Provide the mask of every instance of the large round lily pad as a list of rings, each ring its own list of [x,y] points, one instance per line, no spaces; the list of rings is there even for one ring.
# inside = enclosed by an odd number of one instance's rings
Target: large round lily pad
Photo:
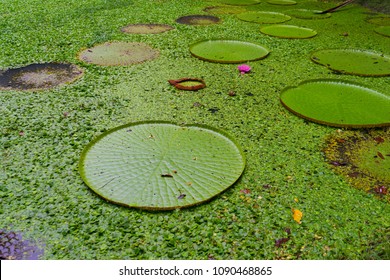
[[[159,52],[148,45],[143,43],[135,42],[107,42],[88,49],[83,50],[79,55],[79,59],[85,62],[98,65],[107,66],[121,66],[135,64],[144,62],[148,60],[151,60],[159,56]]]
[[[317,10],[299,9],[291,9],[293,10],[288,10],[284,12],[286,14],[293,17],[303,19],[323,19],[331,17],[331,13],[320,14],[321,11]]]
[[[267,56],[269,52],[265,47],[253,43],[240,41],[230,40],[206,40],[194,44],[190,46],[190,52],[196,57],[205,60],[213,62],[226,63],[240,63],[248,61],[258,60],[263,58]]]
[[[390,96],[353,83],[335,80],[313,80],[304,82],[295,87],[288,87],[281,94],[280,99],[283,105],[289,110],[295,114],[311,121],[332,126],[341,127],[369,127],[390,126]]]
[[[291,17],[287,15],[281,13],[275,12],[267,12],[259,11],[255,12],[252,11],[243,13],[237,15],[238,18],[244,21],[258,23],[280,23],[285,22],[291,19]]]
[[[261,0],[220,0],[219,2],[224,4],[241,6],[251,5],[255,5],[261,3]]]
[[[349,49],[330,49],[328,50],[321,50],[314,52],[311,56],[312,61],[325,66],[337,72],[363,76],[390,76],[390,57],[386,55],[374,53],[370,51],[365,51]]]
[[[177,19],[176,22],[181,24],[194,25],[206,25],[215,24],[220,22],[220,19],[217,17],[209,15],[191,15],[187,16],[184,16]]]
[[[390,26],[390,16],[373,16],[375,17],[370,17],[366,19],[367,22],[378,25],[383,26]]]
[[[70,83],[82,76],[83,70],[76,65],[64,63],[55,63],[50,63],[32,64],[19,68],[9,69],[4,71],[0,71],[0,89],[5,90],[34,90],[49,89],[58,85],[66,83]]]
[[[390,26],[381,26],[376,28],[375,27],[374,31],[379,34],[387,37],[390,37]]]
[[[85,183],[96,193],[107,200],[125,206],[154,210],[167,210],[195,205],[208,200],[217,195],[236,182],[241,175],[245,167],[245,159],[242,150],[233,139],[225,133],[210,127],[194,125],[179,126],[174,124],[162,122],[145,122],[124,125],[104,133],[88,144],[82,153],[79,165],[80,174]]]
[[[266,26],[261,28],[260,31],[265,34],[281,38],[293,38],[297,39],[310,38],[316,36],[317,32],[311,29],[292,25],[269,25],[271,26]]]
[[[132,34],[156,34],[165,32],[173,29],[175,28],[171,26],[166,24],[131,24],[121,28],[121,32]]]
[[[290,0],[268,0],[267,3],[275,5],[296,5],[297,3],[296,1]]]

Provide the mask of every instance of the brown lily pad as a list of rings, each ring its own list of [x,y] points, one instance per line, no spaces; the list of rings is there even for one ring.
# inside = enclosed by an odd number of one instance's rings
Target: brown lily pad
[[[326,145],[324,149],[324,153],[332,169],[341,175],[345,177],[348,182],[353,186],[359,189],[376,195],[390,202],[390,192],[386,191],[390,188],[390,130],[388,128],[381,130],[375,130],[363,131],[359,130],[353,131],[339,131],[337,134],[329,136],[326,141]]]
[[[5,90],[38,90],[49,89],[59,85],[73,82],[83,75],[83,70],[79,67],[73,64],[50,62],[52,63],[43,63],[31,64],[23,67],[5,70],[6,71],[0,71],[0,89]]]
[[[83,50],[79,55],[79,59],[87,63],[89,63],[104,66],[123,66],[140,63],[157,58],[159,55],[159,51],[152,48],[148,45],[143,43],[135,42],[108,42]]]
[[[171,26],[166,24],[131,24],[121,28],[121,32],[132,34],[156,34],[165,32],[173,29],[175,28]]]
[[[183,90],[194,91],[205,88],[206,86],[205,82],[202,79],[198,78],[180,78],[182,79],[172,80],[167,81],[172,85],[176,87],[178,89]]]
[[[220,19],[217,17],[209,15],[191,15],[187,16],[184,16],[177,19],[176,22],[181,24],[194,25],[207,25],[216,24],[220,22]]]

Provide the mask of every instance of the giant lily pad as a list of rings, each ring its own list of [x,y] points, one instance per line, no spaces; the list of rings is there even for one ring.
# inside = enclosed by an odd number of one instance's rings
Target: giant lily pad
[[[286,14],[292,16],[296,18],[307,19],[323,19],[331,17],[331,13],[320,14],[321,11],[316,10],[300,9],[292,9],[294,10],[289,10],[285,11]]]
[[[132,34],[156,34],[165,32],[173,29],[175,28],[171,26],[166,24],[131,24],[121,28],[121,32]]]
[[[33,64],[19,68],[9,69],[2,72],[0,70],[0,89],[7,90],[34,90],[49,89],[58,85],[72,82],[82,76],[83,70],[76,65],[64,63],[52,63]]]
[[[230,40],[206,40],[194,44],[190,46],[190,52],[196,57],[205,60],[213,62],[226,63],[240,63],[248,61],[258,60],[266,57],[270,52],[265,48],[263,46],[252,43],[240,41]]]
[[[243,13],[237,15],[238,18],[244,21],[258,23],[280,23],[285,22],[291,19],[291,17],[287,15],[281,13],[273,12],[265,12],[259,11],[255,12],[252,11]]]
[[[240,5],[244,6],[249,5],[253,5],[261,3],[261,0],[221,0],[218,2],[225,4],[232,5],[236,5],[240,6]]]
[[[364,87],[353,83],[335,80],[313,80],[304,82],[295,87],[288,87],[282,93],[280,98],[283,105],[289,110],[295,114],[311,121],[332,126],[341,127],[363,127],[390,126],[390,96]]]
[[[281,38],[298,38],[296,39],[310,38],[316,36],[317,32],[311,29],[297,26],[289,25],[269,25],[271,26],[266,26],[261,28],[260,31],[265,34]]]
[[[330,49],[328,50],[321,50],[314,52],[311,56],[312,61],[325,66],[337,72],[356,75],[367,76],[390,76],[390,57],[383,54],[379,54],[368,51],[355,50],[351,49]]]
[[[190,15],[188,16],[184,16],[177,19],[176,22],[181,24],[194,25],[206,25],[215,24],[220,22],[220,20],[218,17],[207,15]]]
[[[377,27],[377,28],[373,30],[377,33],[384,36],[389,37],[390,37],[390,26],[379,26],[381,27]]]
[[[83,50],[79,55],[79,59],[85,62],[98,65],[107,66],[121,66],[135,64],[144,62],[158,57],[159,52],[148,45],[143,43],[133,42],[107,42],[88,49]]]
[[[125,206],[154,210],[167,210],[195,205],[208,200],[217,195],[236,182],[243,172],[245,165],[245,159],[242,150],[233,139],[225,133],[210,127],[194,125],[179,126],[174,124],[162,122],[145,122],[124,125],[104,133],[88,144],[82,153],[79,165],[80,174],[85,183],[96,193],[107,200]]]
[[[212,6],[206,7],[203,11],[213,14],[237,14],[242,13],[246,11],[246,8],[244,7],[238,6],[234,6],[228,5],[230,6]]]
[[[275,5],[296,5],[297,3],[296,1],[290,0],[268,0],[267,3]]]
[[[378,25],[383,26],[390,26],[390,16],[376,16],[374,17],[370,17],[366,19],[367,22]]]

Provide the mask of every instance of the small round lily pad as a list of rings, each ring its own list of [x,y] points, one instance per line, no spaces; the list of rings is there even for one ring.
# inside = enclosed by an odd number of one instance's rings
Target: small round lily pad
[[[132,34],[156,34],[165,32],[173,29],[175,28],[171,26],[166,24],[131,24],[121,28],[121,32]]]
[[[265,34],[281,38],[294,38],[298,39],[309,38],[313,37],[317,35],[317,32],[311,29],[292,25],[269,25],[271,26],[266,26],[261,28],[260,31]]]
[[[265,12],[259,11],[255,12],[252,11],[243,13],[237,15],[238,18],[244,21],[258,23],[280,23],[285,22],[291,19],[291,17],[287,15],[281,13],[273,12]]]
[[[297,3],[296,1],[288,0],[268,0],[267,3],[277,5],[296,5]]]
[[[188,16],[184,16],[177,19],[176,22],[181,24],[194,25],[206,25],[215,24],[220,22],[220,20],[218,17],[207,15],[190,15]]]
[[[224,4],[241,6],[251,5],[255,5],[261,3],[261,0],[220,0],[219,2]]]
[[[370,51],[347,49],[326,49],[314,52],[311,56],[311,60],[316,63],[323,65],[337,72],[348,74],[364,76],[390,76],[390,57],[383,54],[374,53]]]
[[[241,149],[235,141],[224,132],[207,126],[193,125],[180,126],[175,124],[163,122],[143,122],[123,125],[106,132],[99,136],[86,146],[81,155],[79,163],[79,170],[82,178],[89,187],[100,196],[111,202],[125,206],[153,210],[168,210],[196,205],[209,200],[222,192],[237,181],[245,168],[245,158]]]
[[[203,79],[197,78],[180,78],[182,79],[170,80],[168,81],[170,84],[174,86],[178,89],[192,91],[194,91],[205,88],[207,86],[206,85]]]
[[[303,19],[323,19],[331,17],[331,13],[320,14],[319,12],[321,11],[317,10],[299,9],[298,9],[291,9],[293,10],[288,10],[284,12],[286,14],[293,17]]]
[[[66,63],[58,63],[53,62],[49,63],[44,63],[32,64],[19,68],[9,69],[4,71],[0,71],[0,89],[5,90],[36,90],[49,89],[65,83],[70,83],[81,77],[83,74],[83,70],[79,67],[75,65]]]
[[[228,5],[230,6],[214,6],[206,7],[203,11],[213,14],[237,14],[241,13],[246,12],[246,7],[236,6]]]
[[[390,37],[390,26],[381,26],[376,28],[375,27],[374,31],[379,34],[387,37]]]
[[[212,62],[225,63],[240,63],[257,60],[264,58],[269,54],[269,51],[264,47],[260,45],[248,42],[232,40],[206,40],[191,45],[190,50],[191,54],[198,58],[208,61]]]
[[[390,125],[390,96],[356,84],[344,81],[334,80],[313,80],[304,82],[295,87],[287,87],[281,94],[280,99],[283,105],[290,111],[299,116],[311,121],[332,126],[341,127],[377,127]]]
[[[157,58],[160,52],[152,48],[148,45],[143,43],[135,42],[108,42],[83,50],[79,55],[79,59],[87,63],[89,63],[104,66],[122,66],[140,63]]]

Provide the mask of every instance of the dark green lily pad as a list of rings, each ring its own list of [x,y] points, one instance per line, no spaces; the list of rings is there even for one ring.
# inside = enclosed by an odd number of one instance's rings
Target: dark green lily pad
[[[377,127],[390,125],[390,96],[384,94],[359,85],[348,82],[335,80],[315,80],[303,82],[296,87],[289,87],[283,90],[280,99],[283,105],[289,110],[295,114],[311,121],[332,126],[341,127]]]
[[[85,62],[98,65],[105,66],[121,66],[135,64],[140,63],[157,58],[159,56],[159,52],[148,45],[143,43],[133,42],[107,42],[88,49],[83,50],[79,55],[79,59]]]
[[[263,12],[257,11],[259,12],[254,12],[250,11],[252,12],[248,12],[242,13],[237,15],[238,18],[244,21],[258,23],[280,23],[285,22],[291,19],[291,17],[287,15],[281,13],[273,12]]]
[[[246,8],[245,7],[237,6],[209,6],[211,7],[206,7],[203,11],[213,14],[237,14],[241,13],[246,12]]]
[[[155,210],[168,210],[191,206],[207,201],[219,194],[237,181],[245,168],[245,160],[242,150],[232,138],[225,133],[210,127],[194,125],[179,126],[174,124],[162,122],[144,122],[124,125],[104,133],[94,140],[83,150],[79,164],[79,170],[82,178],[89,187],[100,196],[107,200],[124,206]]]
[[[270,52],[263,46],[252,43],[240,41],[230,40],[206,40],[194,44],[190,46],[190,50],[191,54],[198,58],[208,61],[212,62],[227,63],[242,63],[242,62],[258,60],[266,57]]]
[[[261,0],[221,0],[218,2],[225,4],[231,5],[235,5],[240,6],[240,5],[244,6],[249,5],[255,5],[261,3]]]
[[[369,51],[365,51],[349,49],[330,49],[328,50],[321,50],[314,52],[311,56],[311,60],[316,63],[323,65],[337,72],[348,74],[364,76],[390,76],[390,57],[383,54],[379,54]]]
[[[381,26],[376,28],[375,27],[374,31],[379,34],[387,37],[390,37],[390,26]]]
[[[299,9],[291,9],[293,10],[289,10],[285,11],[285,15],[286,14],[293,17],[303,19],[323,19],[331,17],[331,13],[319,14],[322,11],[317,10]]]
[[[175,28],[171,26],[166,24],[131,24],[121,28],[121,32],[132,34],[156,34],[165,32],[173,29]]]
[[[267,3],[277,5],[296,5],[297,3],[296,1],[290,0],[268,0]]]
[[[390,16],[376,16],[374,17],[370,17],[366,19],[367,22],[378,25],[383,26],[390,26]]]
[[[74,82],[83,75],[83,70],[76,65],[64,63],[43,63],[39,64],[33,64],[19,68],[4,70],[6,71],[0,71],[0,90],[36,90],[49,89],[62,84]]]
[[[220,22],[220,20],[218,17],[207,15],[190,15],[188,16],[184,16],[177,19],[176,22],[181,24],[194,25],[206,25],[215,24]]]
[[[203,79],[197,78],[180,78],[182,79],[170,80],[168,81],[170,84],[174,86],[178,89],[192,91],[194,91],[205,88],[207,86],[206,85]]]
[[[294,38],[298,39],[309,38],[313,37],[317,35],[317,32],[311,29],[297,26],[289,25],[272,25],[270,26],[266,26],[261,28],[260,31],[265,34],[281,38]]]

